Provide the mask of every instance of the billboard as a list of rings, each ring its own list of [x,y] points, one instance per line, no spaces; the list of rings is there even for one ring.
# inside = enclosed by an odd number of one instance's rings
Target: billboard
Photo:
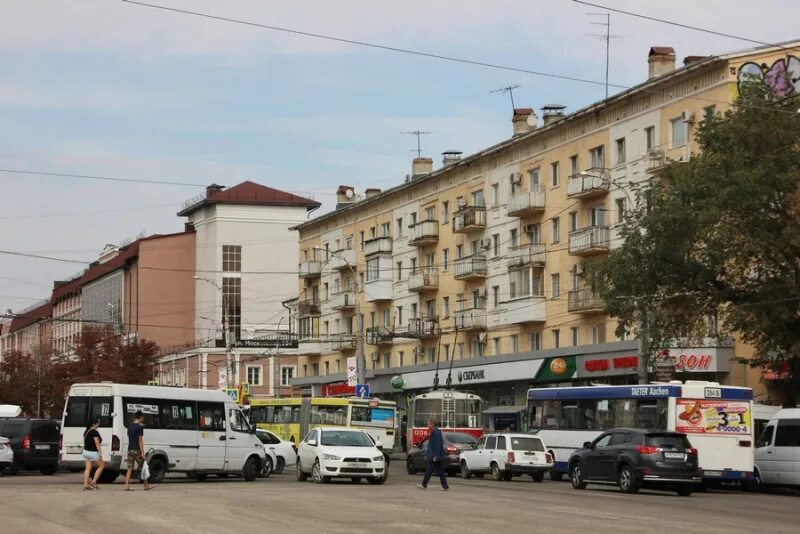
[[[744,401],[739,401],[688,399],[676,399],[676,431],[689,434],[750,435],[752,431],[751,403]]]

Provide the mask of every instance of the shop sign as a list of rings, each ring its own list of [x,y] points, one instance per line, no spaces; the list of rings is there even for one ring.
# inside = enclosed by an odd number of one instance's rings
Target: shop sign
[[[485,380],[485,370],[471,370],[469,371],[459,371],[457,377],[459,382],[468,382],[472,381]]]
[[[355,396],[355,386],[351,386],[345,383],[339,383],[337,384],[323,384],[321,387],[321,392],[322,396]]]
[[[576,377],[576,361],[575,356],[558,357],[548,358],[541,367],[535,378],[535,382],[539,383],[556,382],[570,380]]]
[[[461,369],[453,369],[453,382],[467,385],[520,380],[529,380],[536,376],[543,364],[544,360],[538,359],[475,366]],[[432,387],[436,371],[428,370],[418,372],[404,373],[401,377],[404,389],[419,389]],[[448,373],[448,369],[439,369],[438,376],[441,383],[445,380]]]
[[[619,375],[635,373],[638,368],[639,360],[638,355],[601,356],[586,355],[582,356],[578,356],[577,365],[577,376],[581,378],[607,376]]]
[[[713,355],[709,354],[681,354],[677,359],[675,366],[676,371],[706,371],[710,369],[713,359]]]
[[[750,435],[752,431],[750,402],[716,400],[676,399],[676,431],[689,434],[697,434]]]

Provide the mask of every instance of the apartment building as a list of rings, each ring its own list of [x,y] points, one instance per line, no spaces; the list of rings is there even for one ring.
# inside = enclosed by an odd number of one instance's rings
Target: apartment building
[[[52,306],[48,300],[43,300],[20,310],[0,324],[0,358],[4,354],[11,352],[19,352],[25,354],[37,354],[42,355],[50,352],[52,340]]]
[[[648,79],[638,86],[569,114],[559,105],[545,105],[540,120],[531,108],[514,109],[511,138],[463,159],[458,152],[445,152],[441,167],[434,170],[431,158],[416,158],[405,182],[386,191],[368,190],[360,200],[348,186],[339,187],[337,210],[299,225],[299,376],[295,383],[312,394],[345,382],[347,358],[355,354],[358,335],[365,335],[367,378],[374,393],[392,396],[391,378],[402,376],[406,391],[430,388],[437,373],[442,384],[449,374],[453,384],[477,392],[493,405],[524,404],[525,392],[531,384],[586,383],[599,379],[606,383],[634,383],[639,362],[636,340],[616,337],[617,321],[603,313],[603,305],[587,286],[583,276],[585,262],[603,256],[620,244],[619,227],[635,196],[636,186],[649,180],[668,161],[687,161],[697,149],[693,134],[704,116],[726,110],[747,74],[761,72],[764,83],[775,83],[764,71],[786,58],[783,49],[766,47],[718,56],[688,56],[677,69],[674,49],[654,46],[648,53]],[[757,387],[758,377],[736,358],[738,347],[712,337],[703,346],[671,351],[678,360],[678,378],[712,379]],[[365,332],[356,331],[356,301],[364,318]]]

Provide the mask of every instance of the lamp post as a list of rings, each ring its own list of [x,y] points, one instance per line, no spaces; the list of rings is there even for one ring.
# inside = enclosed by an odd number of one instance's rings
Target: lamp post
[[[222,297],[223,327],[226,350],[226,372],[225,381],[226,389],[232,388],[232,382],[231,378],[233,373],[232,365],[233,359],[231,346],[232,344],[230,328],[230,323],[228,319],[228,311],[226,295],[222,287],[214,280],[196,276],[193,279],[206,282],[217,288],[220,292]]]
[[[316,246],[311,249],[324,252],[326,255],[338,258],[346,264],[352,275],[355,294],[355,313],[357,321],[356,350],[356,372],[358,384],[366,384],[365,372],[366,366],[364,350],[364,340],[363,336],[364,332],[363,319],[360,308],[359,289],[358,277],[354,266],[344,258],[327,249]]]

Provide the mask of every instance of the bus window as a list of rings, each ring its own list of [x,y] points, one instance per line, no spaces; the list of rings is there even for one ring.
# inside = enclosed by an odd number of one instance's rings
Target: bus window
[[[225,431],[225,427],[224,425],[225,419],[224,404],[220,403],[198,403],[199,430],[204,431]]]
[[[596,430],[607,430],[616,427],[613,423],[613,413],[612,408],[614,401],[612,400],[605,399],[603,400],[598,400],[597,403]]]
[[[597,404],[598,400],[591,399],[589,400],[581,400],[577,403],[579,407],[578,412],[578,416],[579,416],[576,429],[585,430],[598,430],[596,418]]]
[[[558,428],[563,429],[578,429],[578,401],[561,401],[561,414]]]
[[[311,423],[314,424],[330,425],[345,426],[347,423],[347,406],[327,406],[311,405]]]
[[[618,399],[613,402],[613,428],[636,428],[636,410],[635,412],[636,401],[631,399]]]
[[[640,399],[638,402],[638,428],[662,429],[666,429],[667,421],[667,405],[665,399],[658,399],[650,400]]]
[[[441,419],[442,403],[441,399],[415,399],[414,427],[427,427],[427,422],[429,418]]]
[[[360,406],[352,406],[351,422],[372,422],[372,409],[368,407]]]

